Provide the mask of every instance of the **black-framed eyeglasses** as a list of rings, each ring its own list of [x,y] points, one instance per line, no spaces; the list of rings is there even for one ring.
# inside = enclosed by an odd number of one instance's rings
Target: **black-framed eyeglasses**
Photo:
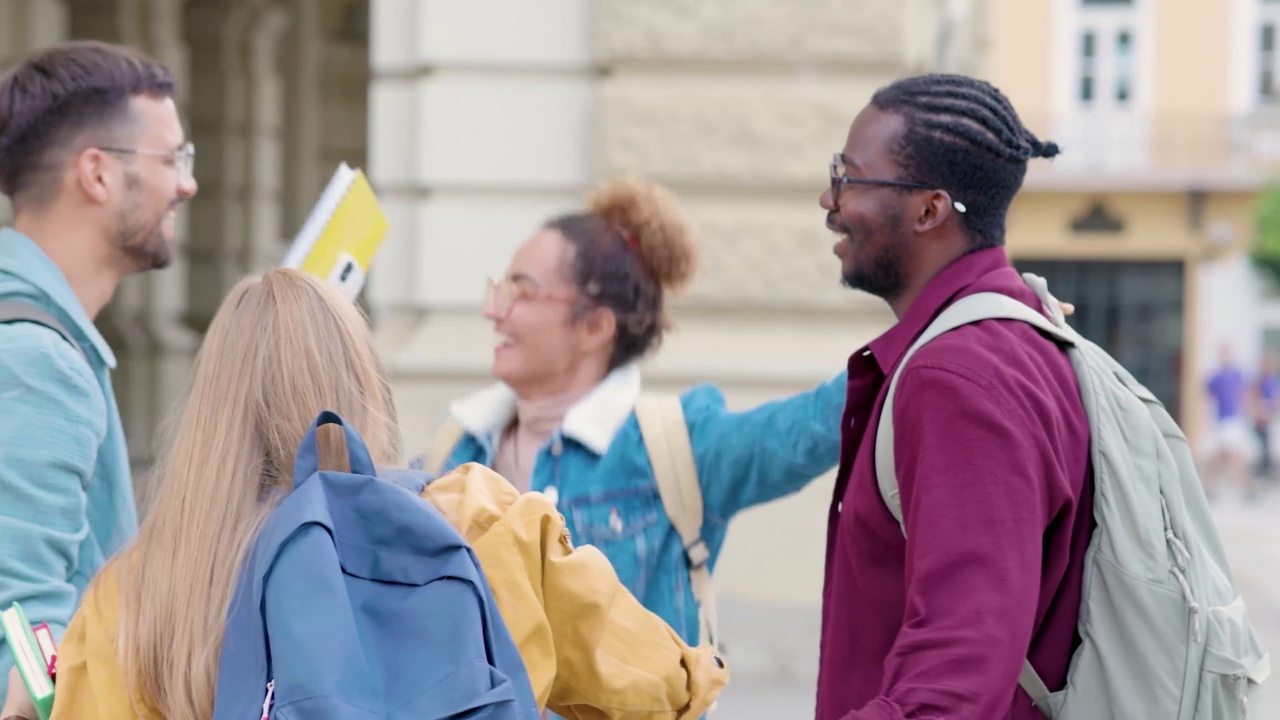
[[[187,142],[179,148],[174,150],[149,150],[133,148],[99,147],[100,151],[121,154],[146,155],[169,158],[185,177],[194,178],[194,171],[195,149],[193,143]]]
[[[889,179],[866,178],[847,176],[843,174],[844,161],[841,153],[837,152],[833,156],[830,168],[830,175],[832,198],[832,202],[838,204],[841,185],[865,185],[891,187],[919,190],[938,191],[946,193],[952,205],[957,212],[965,213],[967,208],[963,203],[952,198],[949,192],[936,186],[912,181]]]

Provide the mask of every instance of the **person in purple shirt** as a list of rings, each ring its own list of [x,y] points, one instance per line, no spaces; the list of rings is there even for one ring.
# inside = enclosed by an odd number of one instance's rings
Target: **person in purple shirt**
[[[1280,409],[1280,361],[1274,351],[1267,351],[1264,355],[1262,367],[1254,387],[1254,428],[1259,450],[1257,475],[1266,482],[1274,484],[1277,480],[1271,437],[1271,433],[1277,413]]]
[[[991,84],[961,76],[927,75],[898,81],[880,90],[853,122],[844,148],[833,160],[831,186],[821,196],[846,285],[884,298],[898,318],[897,324],[850,357],[841,459],[829,519],[816,716],[817,720],[1028,720],[1042,717],[1017,683],[1026,658],[1053,692],[1062,688],[1075,643],[1085,554],[1093,526],[1089,428],[1075,375],[1065,351],[1024,322],[985,320],[950,332],[920,349],[901,376],[895,403],[895,452],[906,535],[881,499],[874,468],[874,434],[888,382],[903,354],[934,317],[960,297],[983,291],[1003,292],[1039,310],[1039,302],[1011,265],[1004,250],[1006,213],[1025,176],[1028,159],[1056,155],[1057,146],[1039,141],[1022,125],[1009,101]]]
[[[1253,483],[1247,468],[1247,458],[1252,448],[1250,420],[1247,414],[1250,389],[1250,382],[1236,362],[1231,348],[1224,345],[1220,350],[1218,369],[1205,384],[1214,410],[1210,455],[1210,466],[1204,477],[1207,493],[1214,497],[1224,480],[1230,478],[1251,497],[1253,493]]]

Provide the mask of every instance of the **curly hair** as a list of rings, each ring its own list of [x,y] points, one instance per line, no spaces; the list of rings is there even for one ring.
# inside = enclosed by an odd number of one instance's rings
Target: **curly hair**
[[[572,247],[568,276],[588,302],[580,308],[580,313],[592,306],[609,308],[617,319],[616,337],[609,365],[611,370],[639,359],[658,347],[671,322],[666,303],[667,295],[681,292],[693,278],[698,268],[698,255],[693,231],[674,196],[659,184],[637,178],[625,177],[608,181],[593,191],[588,202],[588,211],[557,217],[544,226],[559,231]]]

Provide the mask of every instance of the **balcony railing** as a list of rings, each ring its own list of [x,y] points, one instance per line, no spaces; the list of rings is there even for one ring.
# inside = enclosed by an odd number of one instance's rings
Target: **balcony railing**
[[[1194,115],[1086,117],[1063,116],[1051,119],[1023,119],[1039,137],[1057,142],[1063,151],[1052,163],[1036,162],[1029,165],[1027,185],[1078,185],[1092,183],[1132,183],[1149,185],[1186,184],[1247,188],[1254,187],[1273,176],[1280,176],[1280,114],[1264,111],[1240,117]]]

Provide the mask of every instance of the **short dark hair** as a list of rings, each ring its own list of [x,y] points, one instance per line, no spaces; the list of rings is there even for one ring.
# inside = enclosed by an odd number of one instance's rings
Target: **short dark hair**
[[[96,41],[71,41],[34,53],[10,72],[0,84],[0,192],[10,197],[16,211],[22,207],[48,203],[56,186],[56,154],[85,132],[116,127],[130,119],[130,99],[141,94],[171,98],[177,90],[169,69],[134,48]]]
[[[616,334],[608,367],[610,371],[639,359],[658,347],[670,324],[667,308],[667,294],[678,292],[693,278],[698,262],[692,231],[672,194],[655,183],[634,178],[617,178],[604,183],[592,193],[588,211],[560,216],[549,221],[545,227],[559,231],[572,250],[567,276],[584,299],[575,309],[577,319],[594,307],[607,307],[616,317]]]
[[[1060,152],[1057,144],[1041,142],[1023,125],[1009,100],[993,85],[971,77],[947,74],[928,74],[899,80],[877,91],[870,102],[875,108],[902,116],[905,125],[895,152],[896,160],[910,180],[935,186],[947,191],[967,208],[961,219],[968,232],[973,250],[1004,245],[1007,209],[1024,181],[1028,159],[1037,157],[1052,158]]]

